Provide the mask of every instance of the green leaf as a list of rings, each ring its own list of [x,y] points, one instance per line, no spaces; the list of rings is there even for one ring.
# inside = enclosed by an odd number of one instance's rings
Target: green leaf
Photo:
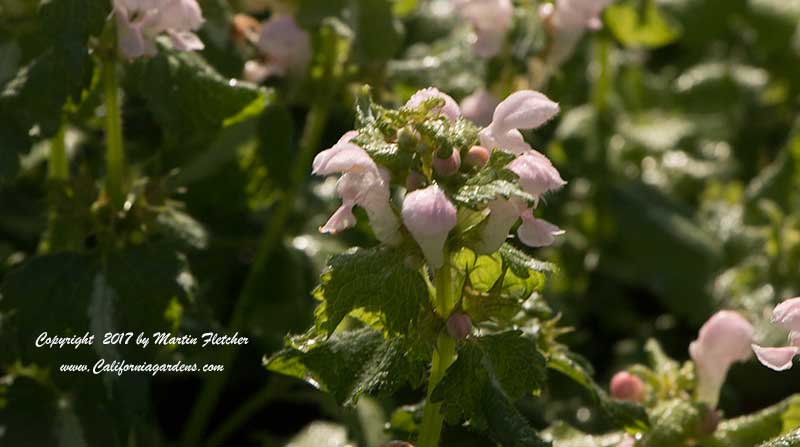
[[[752,414],[722,421],[713,436],[713,442],[717,445],[729,447],[750,447],[795,428],[785,427],[784,418],[791,417],[791,412],[795,414],[800,403],[800,396],[795,395],[769,407]]]
[[[641,2],[631,2],[611,4],[605,11],[605,21],[615,38],[627,46],[634,47],[656,48],[670,44],[680,38],[681,32],[677,25],[667,17],[657,6],[653,0],[645,0],[643,6],[638,6]]]
[[[602,387],[595,382],[590,373],[586,368],[563,351],[554,351],[548,361],[548,367],[565,375],[586,389],[600,408],[611,418],[613,422],[621,427],[630,428],[640,430],[648,427],[648,416],[643,407],[634,403],[611,398]]]
[[[800,430],[798,430],[793,432],[779,437],[763,443],[758,445],[757,447],[796,447],[800,446]]]
[[[546,381],[544,357],[538,352],[534,341],[523,336],[521,331],[509,331],[469,340],[460,346],[457,360],[448,368],[444,377],[431,394],[432,402],[442,402],[441,410],[449,421],[457,423],[464,419],[469,420],[476,428],[488,431],[490,436],[505,446],[543,446],[548,444],[541,440],[525,419],[512,404],[517,400],[540,390]]]
[[[415,329],[420,312],[429,305],[428,289],[420,273],[405,264],[405,256],[400,250],[378,247],[370,249],[352,249],[344,253],[333,256],[328,263],[328,267],[322,275],[321,284],[315,292],[315,296],[323,302],[317,310],[318,327],[329,334],[335,330],[343,318],[355,310],[360,309],[378,314],[382,326],[390,333],[405,334]]]
[[[514,155],[494,149],[487,164],[476,173],[472,174],[461,188],[454,194],[453,199],[458,203],[473,209],[480,207],[499,197],[508,198],[514,197],[523,201],[532,203],[534,199],[518,185],[516,175],[504,169],[507,164],[514,159]]]
[[[673,447],[684,444],[687,439],[694,436],[700,420],[700,413],[697,407],[691,403],[680,399],[674,399],[659,404],[652,412],[651,421],[652,429],[646,433],[640,441],[641,445],[649,447]]]
[[[385,0],[350,0],[350,7],[352,15],[352,27],[356,33],[355,42],[355,53],[359,60],[366,64],[370,63],[388,61],[394,57],[402,44],[402,38],[399,28],[396,24],[392,12],[392,2]]]
[[[616,447],[620,445],[624,438],[624,433],[618,432],[610,433],[602,435],[590,435],[582,432],[564,423],[558,422],[547,430],[544,434],[548,439],[552,439],[557,447]]]
[[[382,333],[368,328],[363,328],[358,330],[336,333],[328,339],[320,342],[304,340],[303,343],[284,349],[265,361],[268,370],[306,380],[311,378],[328,391],[341,403],[349,406],[355,404],[360,396],[366,394],[390,394],[405,383],[417,385],[421,379],[424,372],[426,363],[414,355],[401,337],[395,337],[389,340],[385,339]]]
[[[193,52],[177,52],[161,47],[157,56],[150,58],[141,58],[131,66],[130,74],[140,93],[145,99],[155,119],[162,127],[171,143],[187,146],[204,142],[223,126],[226,120],[236,117],[243,111],[247,111],[249,116],[257,112],[267,103],[267,91],[250,84],[233,79],[227,79],[220,75],[197,54]]]
[[[511,268],[514,273],[523,278],[527,278],[529,271],[540,272],[556,272],[556,267],[554,264],[536,259],[531,257],[521,250],[505,242],[500,248],[499,252],[504,262]]]

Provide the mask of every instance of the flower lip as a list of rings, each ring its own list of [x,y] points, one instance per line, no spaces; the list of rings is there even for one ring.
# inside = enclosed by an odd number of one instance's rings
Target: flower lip
[[[775,307],[773,311],[772,322],[778,324],[791,331],[800,331],[800,297],[796,297],[782,302]]]
[[[559,105],[540,92],[531,90],[523,90],[511,94],[496,107],[493,116],[491,126],[498,131],[507,131],[513,129],[533,129],[541,126],[553,118],[559,111]]]

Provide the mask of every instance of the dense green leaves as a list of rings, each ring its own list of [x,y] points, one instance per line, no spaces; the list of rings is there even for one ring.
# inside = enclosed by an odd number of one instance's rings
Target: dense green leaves
[[[376,313],[383,327],[389,332],[395,334],[404,334],[416,327],[419,315],[423,308],[428,305],[428,291],[425,283],[419,272],[407,266],[405,256],[401,251],[378,247],[371,249],[354,249],[332,257],[329,262],[327,270],[323,273],[321,284],[315,292],[315,296],[322,301],[317,313],[319,329],[327,333],[332,333],[345,316],[358,309]]]
[[[795,431],[766,442],[759,444],[758,447],[795,447],[800,446],[800,430]]]
[[[300,340],[300,344],[284,349],[265,361],[265,365],[269,370],[307,380],[312,378],[327,390],[340,402],[346,405],[354,405],[361,395],[381,393],[389,394],[405,383],[417,384],[421,378],[425,367],[425,361],[420,362],[410,351],[401,338],[385,339],[381,332],[368,328],[339,333],[324,341]]]
[[[464,418],[480,429],[487,430],[490,435],[504,446],[541,446],[546,445],[515,408],[513,403],[524,396],[539,391],[545,383],[545,364],[543,356],[537,350],[534,341],[524,337],[520,331],[508,331],[471,340],[459,347],[457,360],[447,371],[444,377],[431,396],[432,402],[442,402],[441,411],[454,423]]]

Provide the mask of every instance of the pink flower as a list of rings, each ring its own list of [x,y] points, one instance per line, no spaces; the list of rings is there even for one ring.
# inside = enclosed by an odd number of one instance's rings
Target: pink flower
[[[638,377],[627,372],[622,371],[615,374],[612,378],[610,384],[610,389],[612,396],[616,399],[638,402],[642,401],[644,396],[645,388],[643,381]]]
[[[481,126],[486,126],[491,122],[493,113],[500,101],[493,95],[485,89],[480,89],[463,99],[460,106],[464,117]]]
[[[403,222],[421,249],[432,268],[440,268],[444,262],[443,250],[449,232],[457,223],[457,210],[447,198],[444,192],[436,183],[426,188],[414,191],[406,195],[403,204],[401,213]]]
[[[789,346],[779,347],[763,347],[753,344],[752,348],[760,362],[764,365],[776,371],[783,371],[791,368],[793,363],[793,358],[800,353],[800,297],[796,297],[782,302],[774,308],[773,313],[772,321],[790,331],[789,336]]]
[[[488,161],[490,157],[489,151],[485,148],[481,146],[472,146],[467,152],[466,156],[464,161],[467,166],[476,167],[481,167],[485,165]]]
[[[389,202],[389,176],[386,170],[378,167],[364,150],[349,141],[358,134],[355,130],[344,134],[334,146],[319,153],[315,158],[312,165],[312,172],[317,175],[342,174],[336,186],[343,203],[320,230],[324,233],[336,233],[356,225],[356,219],[352,212],[352,208],[357,205],[365,209],[375,235],[381,242],[392,245],[400,241],[399,222]]]
[[[267,58],[267,65],[272,75],[283,76],[289,74],[299,74],[305,71],[311,59],[311,45],[308,33],[297,25],[292,15],[272,15],[263,25],[258,42],[258,48]]]
[[[506,238],[510,229],[516,222],[518,218],[522,218],[522,224],[518,229],[517,234],[521,242],[532,247],[541,247],[550,245],[555,242],[555,237],[564,233],[561,229],[544,220],[535,218],[532,213],[532,209],[528,208],[526,204],[514,199],[497,198],[488,204],[490,212],[481,231],[480,238],[475,247],[479,253],[490,254],[498,250]]]
[[[472,329],[472,323],[470,318],[467,314],[456,312],[449,316],[446,323],[446,328],[449,335],[457,340],[462,340],[468,336]]]
[[[434,154],[432,163],[434,171],[440,176],[445,177],[453,175],[459,170],[461,163],[460,151],[454,147],[449,158],[440,158],[435,154]]]
[[[518,154],[531,150],[530,146],[526,143],[518,129],[531,129],[539,127],[554,117],[559,111],[559,105],[548,98],[542,93],[530,90],[522,90],[514,93],[501,102],[494,110],[492,122],[480,132],[479,136],[482,146],[489,148],[498,148],[505,151]]]
[[[736,312],[724,310],[716,313],[700,328],[698,339],[690,343],[689,350],[691,357],[695,364],[697,375],[697,399],[708,404],[711,408],[715,408],[718,402],[719,392],[727,374],[728,370],[733,363],[747,360],[751,355],[750,347],[753,336],[753,328],[751,324]]]
[[[620,443],[617,447],[634,447],[636,442],[635,438],[628,434],[625,434],[622,439]]]
[[[559,189],[566,184],[555,167],[552,164],[549,159],[542,154],[534,150],[530,150],[519,156],[505,167],[516,174],[519,178],[520,185],[525,191],[533,196],[537,202],[542,195],[547,192]]]
[[[114,14],[117,22],[118,46],[120,52],[126,59],[132,59],[144,56],[154,56],[157,52],[155,41],[159,34],[166,33],[170,39],[175,49],[182,51],[199,50],[205,48],[201,40],[192,32],[200,28],[204,21],[200,8],[195,0],[113,0]]]
[[[507,32],[512,25],[513,17],[513,6],[510,0],[455,0],[454,4],[459,15],[471,22],[476,36],[476,40],[473,45],[475,52],[482,57],[493,57],[500,52]]]
[[[446,117],[449,121],[454,122],[462,115],[458,105],[453,98],[433,87],[418,90],[406,103],[404,107],[413,109],[419,107],[422,103],[431,98],[439,98],[444,101],[444,105],[436,111]]]
[[[555,7],[550,4],[543,5],[540,9],[540,17],[551,25],[553,43],[548,57],[552,65],[559,65],[571,55],[578,42],[586,30],[596,30],[602,27],[600,16],[604,8],[608,6],[613,0],[556,0]]]

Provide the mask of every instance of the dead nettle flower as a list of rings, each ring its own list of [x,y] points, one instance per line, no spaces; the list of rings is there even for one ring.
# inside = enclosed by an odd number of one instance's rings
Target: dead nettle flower
[[[402,207],[402,221],[420,247],[428,262],[432,268],[440,268],[444,262],[444,256],[443,249],[449,233],[457,224],[457,211],[453,204],[449,201],[443,190],[438,185],[434,184],[422,189],[416,190],[406,195]]]
[[[319,231],[326,233],[335,233],[356,225],[356,219],[351,210],[356,204],[366,210],[372,228],[376,236],[381,242],[391,245],[399,243],[399,221],[389,202],[389,176],[386,170],[378,167],[366,152],[360,147],[350,142],[359,132],[350,130],[334,146],[319,153],[313,161],[313,174],[320,175],[342,174],[338,182],[338,191],[344,202]]]
[[[481,126],[486,126],[491,122],[494,111],[500,101],[488,91],[482,88],[474,92],[462,100],[460,106],[464,117]]]
[[[426,101],[432,98],[438,98],[443,100],[444,102],[442,106],[438,108],[437,113],[439,113],[445,117],[451,122],[455,122],[461,114],[461,111],[458,105],[453,98],[433,87],[418,90],[406,103],[405,108],[416,108]]]
[[[272,16],[262,24],[261,33],[258,40],[257,47],[266,58],[266,63],[262,64],[263,70],[257,70],[253,67],[249,68],[251,73],[257,73],[262,78],[249,80],[259,82],[270,76],[283,76],[304,73],[311,59],[311,45],[308,33],[299,26],[292,15],[284,14],[277,14]]]
[[[446,323],[446,328],[449,335],[455,339],[462,340],[470,334],[472,329],[472,323],[470,318],[466,313],[455,312],[449,316]]]
[[[644,397],[645,387],[643,382],[639,377],[624,371],[622,371],[615,374],[611,379],[610,386],[611,395],[617,399],[637,402],[641,402]]]
[[[800,353],[800,296],[787,300],[776,306],[773,311],[772,322],[781,326],[790,331],[788,339],[790,346],[776,347],[763,347],[753,344],[752,348],[760,362],[764,365],[776,371],[783,371],[791,368],[793,364],[793,358]]]
[[[492,122],[479,133],[481,144],[488,148],[495,148],[518,155],[505,167],[519,177],[521,187],[534,198],[534,209],[543,194],[563,187],[566,183],[547,157],[531,148],[524,140],[518,129],[532,129],[541,126],[558,113],[559,106],[541,93],[529,90],[513,93],[498,105],[494,112]],[[481,240],[476,248],[483,253],[491,253],[497,250],[503,242],[508,232],[518,218],[523,218],[517,233],[522,242],[533,247],[540,247],[552,244],[557,236],[564,233],[559,228],[545,221],[534,217],[531,208],[525,203],[516,199],[498,198],[489,203],[490,213],[482,231]]]
[[[475,33],[475,40],[473,47],[476,53],[482,57],[493,57],[500,52],[507,32],[512,25],[513,17],[513,6],[511,0],[454,0],[454,5],[459,15],[471,23]]]
[[[601,13],[613,0],[556,0],[555,4],[547,3],[542,5],[539,12],[542,19],[549,27],[552,41],[548,57],[552,65],[558,65],[568,58],[577,43],[587,29],[594,30],[602,28]]]
[[[133,59],[144,56],[153,56],[158,52],[154,40],[163,33],[168,36],[175,49],[182,51],[200,50],[204,48],[203,42],[192,32],[200,28],[204,21],[201,10],[196,0],[113,0],[113,7],[117,23],[118,41],[118,48],[123,57],[127,59]]]
[[[733,363],[747,360],[751,355],[750,347],[752,342],[754,329],[749,322],[736,312],[723,310],[714,314],[700,329],[698,339],[692,342],[689,347],[690,355],[695,365],[697,377],[697,386],[696,395],[698,400],[705,403],[711,408],[716,408],[720,390],[730,367]]]

